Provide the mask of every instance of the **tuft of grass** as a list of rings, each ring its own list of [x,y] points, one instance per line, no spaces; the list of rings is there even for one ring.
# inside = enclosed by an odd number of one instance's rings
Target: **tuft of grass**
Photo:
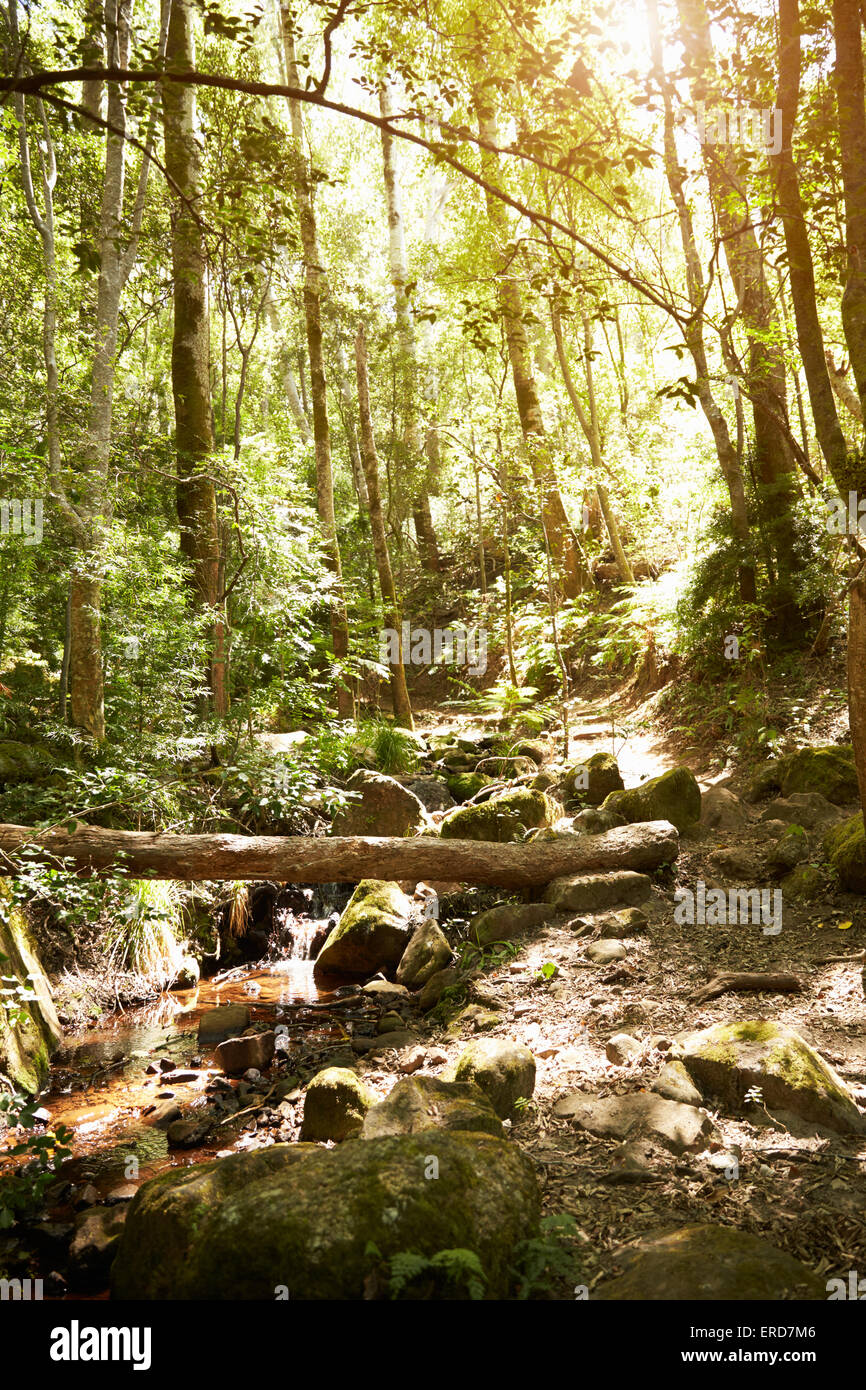
[[[181,887],[175,880],[134,880],[119,915],[111,924],[106,935],[106,946],[113,965],[118,968],[135,971],[149,978],[165,978],[173,973],[181,953],[180,936],[183,902]]]
[[[232,937],[241,938],[246,935],[251,922],[249,881],[243,880],[236,880],[229,883],[230,903],[228,925],[229,932]]]

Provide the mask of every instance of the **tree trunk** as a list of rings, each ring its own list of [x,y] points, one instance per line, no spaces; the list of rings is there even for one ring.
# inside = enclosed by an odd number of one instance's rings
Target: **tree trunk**
[[[309,357],[313,431],[315,445],[318,513],[328,566],[334,578],[330,610],[331,639],[336,672],[338,717],[350,720],[354,714],[354,703],[345,668],[348,651],[348,622],[336,523],[322,325],[322,302],[326,292],[311,188],[304,151],[304,136],[301,104],[290,99],[294,169],[293,178],[305,271],[304,302],[307,345]],[[297,88],[300,84],[292,33],[283,15],[283,36],[288,83]]]
[[[220,546],[215,482],[205,469],[214,449],[210,376],[210,330],[207,297],[207,267],[206,250],[195,204],[200,200],[200,160],[195,135],[195,88],[171,82],[162,90],[166,169],[182,195],[172,209],[172,256],[174,311],[172,350],[172,377],[178,481],[176,491],[181,550],[189,565],[191,597],[194,611],[210,615],[208,673],[214,711],[223,716],[228,710],[228,694],[225,677],[225,631],[224,602],[219,590]],[[190,0],[173,0],[166,56],[167,66],[185,71],[196,66]]]
[[[505,331],[519,416],[530,469],[542,496],[542,521],[565,595],[573,598],[581,591],[583,567],[576,535],[562,498],[545,429],[533,370],[520,288],[512,270],[503,258],[509,237],[507,214],[501,201],[488,192],[486,199],[488,218],[495,242],[495,254],[498,260],[497,277],[500,310]],[[478,97],[476,103],[480,134],[487,143],[497,145],[498,134],[495,112]],[[487,151],[483,156],[485,171],[495,183],[498,170],[498,156]]]
[[[433,458],[428,454],[424,463],[418,407],[418,362],[414,325],[407,287],[408,271],[401,197],[394,157],[393,138],[387,129],[381,128],[384,185],[389,226],[389,266],[394,291],[402,401],[405,425],[403,434],[406,474],[413,481],[421,475],[421,485],[414,492],[412,510],[422,567],[429,572],[438,573],[441,567],[425,474],[435,463],[438,441],[425,441],[433,450]],[[393,114],[387,82],[379,82],[379,106],[382,117],[388,120]]]
[[[365,337],[362,326],[358,331],[355,347],[361,439],[361,453],[366,482],[367,502],[375,557],[383,606],[383,623],[396,634],[398,660],[390,662],[390,681],[394,715],[397,723],[410,729],[415,728],[406,681],[402,647],[402,630],[382,511],[379,484],[377,454],[371,414]]]
[[[556,842],[537,841],[527,844],[450,840],[425,835],[414,838],[245,836],[213,834],[186,835],[106,830],[98,828],[38,832],[29,827],[0,824],[0,853],[5,869],[12,867],[8,859],[27,848],[26,864],[53,867],[62,859],[79,870],[116,872],[120,867],[133,878],[154,877],[181,881],[263,879],[292,883],[357,882],[369,876],[398,881],[438,880],[521,888],[543,885],[563,876],[623,869],[647,873],[676,859],[680,843],[676,829],[665,820],[620,827],[596,836],[582,836]]]
[[[701,263],[690,205],[685,191],[685,174],[679,163],[676,142],[672,87],[664,68],[657,0],[647,0],[651,54],[656,77],[664,101],[664,157],[666,177],[677,216],[685,263],[688,298],[693,314],[683,333],[695,367],[698,399],[712,434],[721,472],[727,486],[731,507],[732,532],[742,554],[738,569],[739,594],[744,603],[755,604],[757,595],[754,567],[746,558],[752,547],[740,452],[732,443],[726,419],[714,396],[711,386],[703,330],[703,315],[706,296]]]

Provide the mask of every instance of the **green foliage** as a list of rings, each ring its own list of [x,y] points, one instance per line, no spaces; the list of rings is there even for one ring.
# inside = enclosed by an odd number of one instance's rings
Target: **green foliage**
[[[20,1128],[25,1131],[22,1138],[6,1146],[3,1152],[9,1157],[26,1159],[24,1164],[0,1179],[0,1230],[10,1227],[22,1216],[40,1210],[45,1191],[51,1184],[62,1161],[72,1153],[69,1144],[73,1136],[69,1128],[61,1124],[52,1132],[37,1132],[35,1128],[39,1100],[14,1092],[0,1095],[0,1119],[12,1129]]]
[[[580,1234],[576,1219],[569,1214],[561,1213],[542,1217],[538,1236],[523,1241],[516,1247],[513,1273],[517,1286],[517,1295],[520,1300],[557,1296],[562,1280],[574,1285],[579,1269],[575,1242]]]
[[[457,1248],[438,1251],[430,1257],[409,1251],[393,1254],[384,1264],[389,1299],[395,1300],[429,1298],[436,1295],[478,1301],[483,1299],[487,1280],[478,1256],[472,1250]],[[383,1257],[374,1242],[368,1242],[365,1253],[379,1264],[383,1263]]]

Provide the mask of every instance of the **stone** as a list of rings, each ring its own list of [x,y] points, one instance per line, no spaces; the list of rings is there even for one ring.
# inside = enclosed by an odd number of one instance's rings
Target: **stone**
[[[817,792],[831,803],[843,806],[858,800],[859,792],[852,747],[843,745],[800,749],[796,752],[768,762],[758,769],[746,793],[746,801],[757,802],[780,792],[787,798],[793,793]]]
[[[418,996],[418,1004],[423,1012],[428,1012],[437,1006],[446,990],[455,987],[459,982],[461,977],[458,969],[452,965],[433,974],[423,987]]]
[[[301,1142],[314,1141],[341,1141],[361,1131],[366,1114],[376,1102],[376,1095],[354,1072],[346,1068],[330,1067],[314,1075],[306,1089],[303,1118],[300,1135]]]
[[[142,1122],[152,1128],[166,1131],[172,1123],[181,1118],[181,1110],[174,1100],[164,1100],[146,1108],[142,1113]]]
[[[544,898],[556,911],[569,912],[597,912],[618,904],[637,904],[651,895],[652,881],[647,875],[625,870],[620,870],[604,874],[591,874],[573,875],[554,879],[546,888]]]
[[[864,1133],[864,1120],[848,1087],[822,1057],[790,1026],[765,1019],[725,1024],[677,1035],[670,1055],[682,1061],[691,1078],[706,1093],[717,1097],[724,1106],[737,1111],[743,1106],[747,1092],[756,1087],[760,1089],[763,1104],[769,1112],[782,1111],[836,1132],[851,1134]]]
[[[427,918],[416,927],[407,945],[396,972],[398,982],[412,989],[419,989],[435,974],[446,967],[453,958],[453,952],[447,939],[436,921]]]
[[[209,1049],[228,1038],[239,1037],[250,1024],[250,1012],[248,1006],[237,1004],[230,1004],[213,1009],[202,1015],[198,1029],[198,1046]]]
[[[380,1017],[376,1025],[377,1033],[380,1034],[401,1030],[404,1028],[404,1019],[398,1012],[390,1011]]]
[[[446,784],[450,793],[455,801],[460,804],[470,801],[476,796],[487,786],[492,785],[494,779],[483,773],[472,771],[468,772],[451,774],[446,780]]]
[[[592,835],[597,835],[626,824],[625,817],[612,810],[589,807],[579,812],[573,819],[572,823],[574,832]]]
[[[584,761],[568,768],[563,779],[563,788],[568,799],[584,801],[594,808],[600,806],[611,792],[622,790],[624,785],[616,759],[612,754],[600,750]]]
[[[775,819],[809,829],[820,829],[836,822],[844,816],[843,812],[819,793],[815,792],[793,793],[790,797],[776,799],[766,806],[761,814],[761,823]]]
[[[633,907],[618,911],[600,925],[600,937],[604,939],[626,939],[642,933],[648,925],[648,919],[645,913],[639,909]]]
[[[417,795],[394,778],[381,773],[359,768],[347,781],[347,791],[359,794],[360,799],[349,803],[334,816],[331,833],[337,836],[382,836],[403,837],[416,832],[428,825],[424,805]]]
[[[317,978],[325,974],[368,975],[382,970],[389,971],[397,968],[411,936],[410,918],[412,911],[411,901],[395,882],[365,879],[356,888],[339,921],[326,940],[315,962],[314,973]]]
[[[205,1115],[172,1121],[166,1133],[169,1148],[194,1148],[204,1143],[214,1127],[214,1120]]]
[[[587,958],[597,966],[601,966],[625,959],[627,955],[627,951],[620,941],[603,939],[590,943],[586,952]]]
[[[553,914],[553,910],[547,903],[530,903],[526,904],[501,904],[485,910],[472,917],[469,924],[470,938],[480,945],[485,947],[499,941],[508,941],[547,922]]]
[[[215,1050],[215,1061],[227,1075],[239,1075],[252,1068],[260,1072],[269,1066],[275,1054],[275,1031],[253,1034],[227,1039],[219,1044]]]
[[[434,1129],[482,1132],[502,1137],[504,1132],[501,1122],[484,1092],[475,1083],[451,1081],[430,1077],[408,1077],[396,1083],[386,1099],[373,1106],[367,1113],[363,1123],[362,1138],[366,1140],[402,1134],[407,1135]]]
[[[742,881],[755,880],[759,875],[758,863],[753,853],[741,846],[724,847],[712,852],[709,857],[709,861],[717,872],[727,877]]]
[[[519,788],[493,797],[477,806],[461,806],[447,813],[440,825],[439,832],[442,838],[502,842],[521,840],[529,828],[552,825],[559,814],[559,808],[546,793],[526,788]]]
[[[404,1054],[398,1062],[397,1070],[401,1075],[410,1076],[422,1068],[428,1060],[424,1048],[418,1047]]]
[[[371,1038],[357,1036],[352,1038],[351,1046],[353,1051],[361,1053],[382,1053],[392,1050],[400,1051],[408,1047],[416,1045],[418,1041],[416,1034],[409,1030],[396,1030]]]
[[[455,799],[450,792],[447,781],[443,778],[432,776],[426,776],[412,780],[408,785],[410,790],[419,800],[427,812],[432,812],[452,809],[455,804]]]
[[[676,1102],[651,1093],[619,1095],[598,1099],[579,1092],[563,1098],[554,1107],[554,1114],[559,1118],[569,1119],[576,1127],[599,1137],[623,1140],[641,1137],[656,1140],[669,1152],[680,1154],[701,1149],[716,1131],[710,1117],[694,1106]]]
[[[771,873],[781,875],[788,872],[808,859],[810,852],[809,843],[804,829],[798,825],[789,825],[785,832],[770,848],[767,855],[767,866]]]
[[[74,1233],[69,1249],[70,1275],[76,1283],[97,1281],[106,1278],[113,1260],[129,1209],[126,1205],[94,1206],[76,1216]]]
[[[866,894],[866,837],[862,811],[830,830],[824,841],[824,851],[843,889],[852,892]]]
[[[615,1065],[622,1066],[639,1055],[641,1051],[641,1044],[636,1038],[624,1033],[613,1035],[605,1044],[605,1054],[608,1060]]]
[[[470,1249],[476,1254],[484,1275],[484,1297],[505,1299],[511,1287],[516,1245],[538,1232],[540,1200],[533,1162],[512,1143],[484,1133],[434,1130],[416,1135],[348,1142],[331,1149],[303,1144],[279,1145],[165,1172],[143,1184],[131,1205],[112,1272],[112,1298],[119,1300],[274,1300],[275,1289],[282,1286],[294,1302],[358,1300],[374,1267],[368,1247],[375,1246],[383,1263],[408,1250],[429,1258],[445,1249]],[[453,1297],[454,1289],[444,1278],[425,1294],[434,1299]]]
[[[806,1266],[756,1235],[727,1226],[696,1224],[672,1232],[645,1237],[616,1252],[616,1263],[623,1273],[594,1287],[593,1298],[602,1301],[753,1301],[824,1300],[827,1296],[825,1283]]]
[[[823,896],[826,890],[825,875],[818,867],[810,864],[800,864],[784,877],[781,884],[784,895],[790,898],[813,901]]]
[[[366,995],[385,1003],[399,1003],[410,999],[410,993],[406,986],[399,983],[380,979],[375,979],[362,986],[361,992]]]
[[[624,816],[627,822],[632,823],[665,820],[674,825],[681,832],[688,829],[700,820],[701,812],[701,792],[695,777],[687,767],[677,767],[632,789],[611,792],[604,801],[602,809],[614,811]]]
[[[667,1099],[692,1106],[699,1106],[703,1104],[703,1098],[682,1062],[677,1060],[672,1060],[664,1063],[658,1076],[650,1089]]]
[[[747,807],[739,797],[728,789],[720,786],[713,786],[701,793],[701,824],[708,828],[738,830],[749,823],[749,813]]]
[[[485,1093],[500,1119],[512,1118],[519,1108],[518,1102],[531,1099],[535,1088],[536,1072],[535,1058],[529,1048],[519,1043],[496,1039],[478,1038],[469,1042],[446,1075],[447,1080],[474,1082]]]

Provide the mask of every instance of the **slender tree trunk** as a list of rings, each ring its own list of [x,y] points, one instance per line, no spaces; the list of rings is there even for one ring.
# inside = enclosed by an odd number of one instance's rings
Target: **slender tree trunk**
[[[330,613],[331,638],[336,672],[338,717],[350,720],[354,714],[354,702],[345,667],[348,651],[348,621],[336,522],[322,322],[322,305],[326,290],[322,259],[319,247],[314,204],[305,155],[303,121],[300,102],[290,100],[294,170],[293,175],[295,199],[298,212],[305,273],[304,301],[307,347],[309,358],[313,432],[316,458],[317,506],[327,563],[334,579]],[[286,69],[289,84],[298,87],[300,83],[289,16],[283,13],[283,29]]]
[[[563,590],[568,597],[575,597],[581,590],[583,569],[576,535],[562,498],[544,425],[525,324],[525,318],[520,288],[506,256],[509,231],[506,212],[500,200],[488,193],[486,199],[488,218],[495,243],[495,253],[499,261],[497,276],[500,310],[505,331],[519,416],[530,468],[542,498],[542,520]],[[484,140],[495,145],[498,140],[496,117],[491,107],[478,97],[476,104],[480,133]],[[497,155],[487,152],[483,157],[486,172],[495,178],[498,167]]]
[[[413,489],[412,510],[422,567],[429,572],[438,573],[440,569],[439,549],[433,521],[426,475],[438,462],[438,439],[428,436],[426,462],[421,440],[421,424],[418,408],[418,364],[417,347],[408,289],[408,270],[401,196],[394,155],[393,138],[384,127],[381,132],[384,185],[389,227],[389,266],[394,293],[399,354],[399,374],[404,422],[403,440],[406,474],[412,481],[420,477],[421,485]],[[388,84],[383,79],[379,84],[379,105],[381,114],[386,120],[393,115]]]
[[[225,676],[225,632],[224,601],[219,588],[220,548],[216,488],[206,464],[214,449],[210,372],[210,329],[207,296],[207,257],[196,205],[201,195],[199,154],[195,136],[195,88],[167,83],[162,94],[166,169],[183,196],[172,209],[172,254],[174,305],[172,368],[178,482],[176,496],[182,552],[188,562],[193,610],[209,616],[209,678],[214,712],[221,716],[228,711],[228,694]],[[196,65],[190,0],[173,0],[166,57],[168,66],[187,71]]]
[[[735,146],[726,142],[703,147],[704,163],[720,237],[749,345],[747,391],[752,405],[759,490],[778,570],[773,605],[782,632],[791,632],[797,622],[791,579],[794,561],[792,508],[799,490],[788,426],[783,341],[766,277],[762,253],[752,223],[752,212],[740,182]],[[727,102],[719,82],[708,15],[703,0],[679,0],[681,34],[692,72],[690,83],[693,98],[712,109]]]
[[[677,217],[685,263],[688,298],[693,313],[683,334],[695,367],[698,399],[712,434],[720,467],[730,498],[733,535],[743,554],[738,567],[739,593],[744,603],[756,603],[756,582],[754,566],[745,558],[751,550],[751,539],[740,452],[732,443],[726,419],[712,391],[703,330],[703,315],[706,296],[702,269],[691,211],[685,188],[685,175],[679,163],[676,142],[672,87],[664,68],[657,0],[647,0],[651,54],[656,77],[664,101],[664,157],[666,177]]]
[[[383,607],[384,624],[397,634],[398,660],[390,664],[390,681],[394,714],[397,723],[410,729],[415,728],[407,686],[403,661],[401,622],[386,536],[379,489],[378,462],[370,403],[366,345],[363,327],[359,327],[355,347],[362,458],[366,481],[370,524]]]

